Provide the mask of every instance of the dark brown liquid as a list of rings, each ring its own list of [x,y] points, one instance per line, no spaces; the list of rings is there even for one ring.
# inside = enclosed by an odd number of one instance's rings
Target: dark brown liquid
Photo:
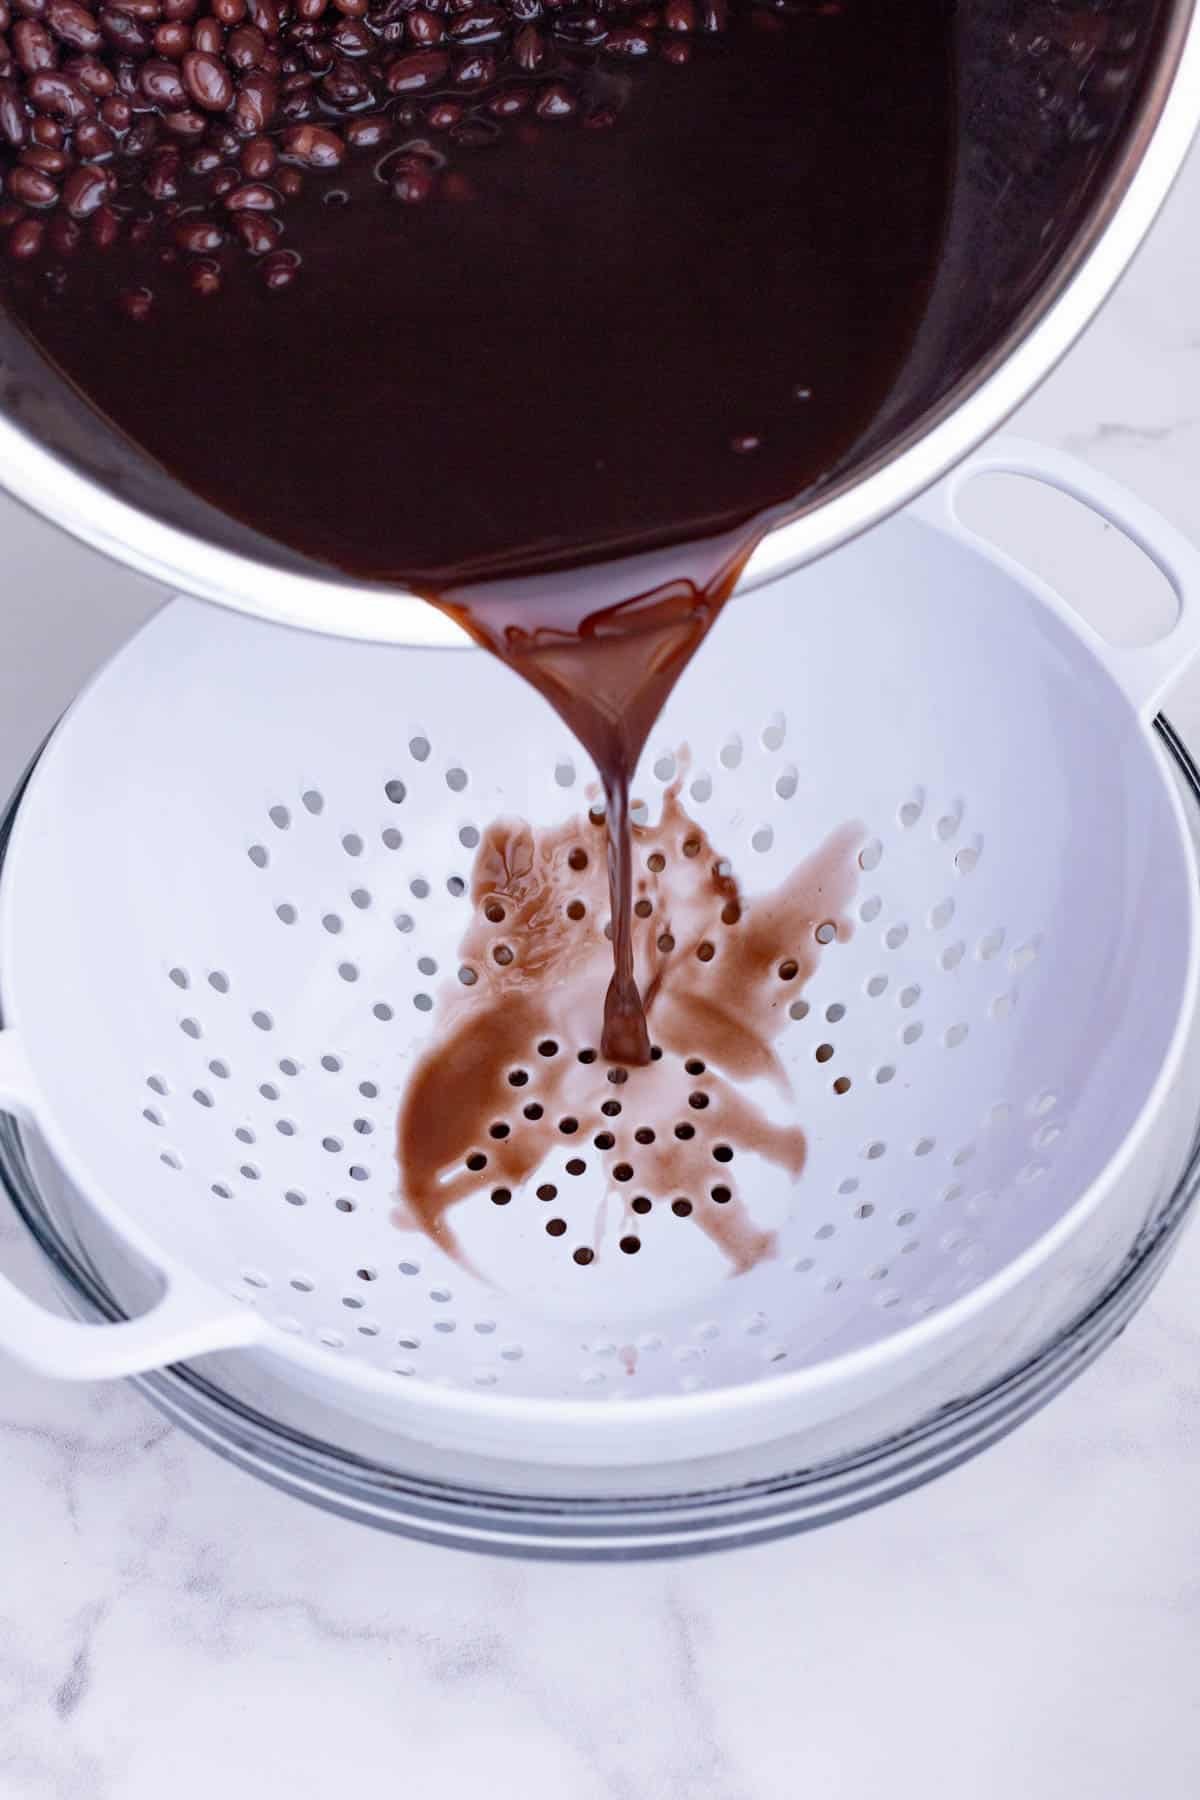
[[[733,1271],[745,1271],[773,1251],[773,1236],[754,1221],[739,1181],[739,1157],[748,1152],[799,1176],[807,1150],[800,1126],[773,1122],[741,1090],[747,1081],[764,1080],[786,1095],[791,1088],[773,1043],[805,1008],[801,997],[823,949],[849,934],[846,910],[856,888],[859,827],[838,831],[771,893],[745,899],[719,850],[680,804],[681,777],[665,794],[660,819],[628,832],[636,907],[631,920],[631,976],[644,999],[655,1046],[644,1067],[607,1066],[592,1037],[611,961],[603,926],[606,898],[602,828],[588,816],[541,830],[521,821],[498,821],[484,834],[471,874],[472,919],[459,948],[460,976],[441,996],[433,1041],[408,1082],[398,1124],[397,1151],[404,1200],[399,1222],[421,1229],[454,1256],[463,1254],[447,1213],[481,1189],[502,1207],[538,1172],[546,1227],[578,1261],[593,1259],[599,1246],[567,1239],[573,1180],[602,1170],[604,1191],[623,1199],[619,1247],[637,1253],[641,1218],[658,1207],[690,1220],[717,1243]],[[827,1045],[816,1052],[838,1094],[852,1081]],[[570,1150],[565,1178],[556,1172],[557,1152]]]
[[[106,415],[188,485],[261,532],[350,575],[405,582],[447,609],[549,699],[598,763],[609,802],[615,969],[605,1008],[605,1051],[618,1061],[644,1062],[649,1044],[630,959],[628,782],[655,716],[777,511],[845,462],[892,390],[925,304],[944,226],[951,161],[950,8],[940,0],[838,0],[771,11],[742,2],[719,37],[697,37],[686,67],[655,56],[635,66],[583,50],[568,58],[584,107],[616,113],[604,131],[525,115],[423,206],[398,205],[369,153],[308,185],[288,210],[288,246],[301,256],[300,276],[282,292],[268,292],[248,258],[225,254],[220,295],[204,300],[153,243],[77,250],[64,283],[42,261],[5,266],[3,296],[48,353]],[[138,324],[113,302],[118,290],[150,289],[154,305]],[[183,174],[180,204],[212,206],[202,181]]]

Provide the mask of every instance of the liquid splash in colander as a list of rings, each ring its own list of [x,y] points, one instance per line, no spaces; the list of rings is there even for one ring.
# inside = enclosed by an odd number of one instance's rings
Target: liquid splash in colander
[[[584,1234],[569,1222],[601,1192],[622,1202],[615,1247],[628,1256],[640,1251],[639,1220],[658,1206],[694,1223],[718,1246],[735,1272],[743,1272],[774,1252],[774,1234],[755,1225],[748,1195],[738,1190],[737,1157],[750,1152],[800,1177],[807,1152],[801,1125],[775,1123],[742,1088],[764,1079],[785,1095],[791,1086],[773,1045],[824,950],[850,934],[846,908],[855,890],[861,827],[842,826],[769,894],[742,896],[730,864],[681,805],[679,781],[666,790],[658,822],[635,824],[635,966],[655,1047],[650,1065],[634,1069],[604,1061],[596,1047],[611,965],[603,810],[546,828],[511,819],[494,822],[482,836],[471,874],[472,920],[461,942],[458,978],[440,996],[433,1038],[407,1085],[398,1119],[399,1223],[422,1230],[453,1255],[462,1255],[449,1215],[465,1203],[539,1207],[547,1231],[579,1265],[592,1263],[610,1238],[601,1223]],[[547,1180],[547,1159],[567,1148],[569,1160]]]

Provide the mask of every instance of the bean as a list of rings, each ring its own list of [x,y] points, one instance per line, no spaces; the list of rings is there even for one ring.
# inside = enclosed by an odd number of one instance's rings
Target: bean
[[[333,105],[342,109],[354,109],[374,101],[375,95],[367,80],[348,61],[340,60],[322,83],[322,94]]]
[[[221,283],[221,271],[219,263],[209,258],[201,258],[189,267],[189,282],[194,292],[204,297],[211,297],[220,291]]]
[[[297,199],[304,188],[304,180],[299,170],[293,167],[283,167],[277,171],[274,184],[284,198]]]
[[[427,122],[432,129],[440,131],[449,130],[458,125],[464,115],[464,108],[458,102],[447,100],[438,102],[431,106],[427,115]]]
[[[277,80],[262,71],[254,71],[243,78],[234,100],[233,116],[239,130],[249,135],[260,135],[271,122],[277,109],[279,93]]]
[[[496,59],[491,53],[484,51],[470,52],[456,60],[454,68],[454,80],[458,86],[481,88],[489,84],[496,78]]]
[[[187,93],[178,68],[170,61],[160,58],[152,58],[143,65],[140,76],[140,87],[147,100],[160,108],[177,109],[187,106]]]
[[[220,226],[210,219],[193,215],[177,223],[174,229],[174,240],[179,249],[185,253],[200,254],[211,252],[220,248],[226,242],[226,234]]]
[[[101,47],[103,40],[95,15],[75,0],[47,0],[46,21],[51,31],[65,43],[78,51],[93,52]]]
[[[45,226],[41,220],[25,219],[13,226],[7,240],[8,254],[16,260],[31,260],[42,251],[45,235]]]
[[[0,134],[14,148],[19,148],[25,143],[29,134],[29,123],[16,82],[10,78],[0,79]]]
[[[542,0],[509,0],[509,10],[513,18],[519,23],[529,23],[540,19],[543,11]]]
[[[120,222],[117,214],[106,204],[102,204],[92,216],[90,231],[92,243],[100,251],[110,250],[115,244],[119,236]]]
[[[245,249],[253,256],[264,256],[273,249],[282,233],[282,222],[273,215],[249,212],[240,212],[233,215],[233,229]]]
[[[537,100],[535,109],[539,117],[544,119],[557,120],[572,116],[577,110],[577,102],[570,90],[560,83],[552,83],[543,88]]]
[[[246,16],[246,0],[210,0],[211,12],[224,28],[239,25]]]
[[[154,34],[154,49],[160,57],[175,61],[180,60],[192,44],[192,29],[185,21],[170,21],[159,25]]]
[[[278,33],[280,28],[280,14],[277,0],[247,0],[248,11],[251,22],[268,39],[274,38]]]
[[[328,4],[328,0],[296,0],[295,8],[298,19],[305,22],[314,22],[320,19],[325,12]]]
[[[113,186],[112,177],[103,167],[95,164],[83,164],[68,176],[63,188],[63,204],[73,219],[82,220],[90,217],[109,199]]]
[[[7,190],[13,199],[26,206],[39,210],[54,206],[59,200],[59,189],[53,177],[39,169],[18,166],[10,170],[7,177]]]
[[[219,23],[210,15],[198,20],[192,29],[192,46],[196,51],[216,57],[223,51],[224,35]]]
[[[91,162],[103,163],[111,159],[116,149],[116,141],[110,130],[98,120],[84,120],[77,129],[75,136],[75,148],[80,156]]]
[[[489,103],[489,110],[495,117],[502,118],[518,116],[528,109],[531,97],[529,90],[523,86],[499,93],[493,97]]]
[[[433,173],[427,165],[415,158],[407,161],[394,170],[391,188],[393,196],[403,204],[412,205],[422,204],[432,196],[435,183]]]
[[[498,42],[506,35],[508,23],[506,15],[497,7],[473,6],[468,10],[457,14],[448,25],[447,34],[454,42],[466,45],[477,45]]]
[[[212,112],[223,112],[230,106],[234,95],[233,81],[223,63],[214,56],[198,50],[191,50],[182,59],[183,80],[192,99],[197,106]]]
[[[14,0],[15,9],[24,17],[39,18],[44,16],[46,5],[46,0]]]
[[[337,10],[345,16],[356,19],[365,17],[369,7],[369,0],[333,0]]]
[[[263,180],[274,171],[278,160],[278,152],[274,141],[268,137],[260,136],[247,141],[240,152],[240,163],[242,171],[250,180]]]
[[[199,0],[162,0],[162,16],[165,21],[189,23],[194,17],[199,9]]]
[[[206,143],[219,152],[223,160],[229,161],[238,157],[242,148],[243,138],[234,125],[226,121],[214,120],[208,122],[206,129]]]
[[[175,200],[179,195],[180,158],[179,151],[169,146],[155,151],[149,161],[142,180],[143,189],[153,199],[160,201]]]
[[[399,58],[392,62],[387,71],[387,87],[392,94],[423,92],[444,80],[449,72],[449,58],[444,52],[436,50],[422,50]]]
[[[127,318],[136,323],[141,323],[148,319],[152,310],[154,297],[150,288],[138,287],[122,289],[118,297],[118,305]]]
[[[349,147],[357,149],[375,148],[385,143],[391,137],[393,128],[390,120],[386,115],[378,114],[358,117],[347,122],[344,131],[345,140]]]
[[[583,47],[595,47],[603,44],[608,34],[608,26],[599,14],[582,9],[573,9],[559,15],[554,24],[555,35],[567,43]]]
[[[29,134],[35,143],[52,148],[61,148],[65,142],[65,134],[61,125],[56,121],[44,115],[38,115],[29,123]]]
[[[540,32],[532,24],[523,26],[517,34],[513,46],[513,58],[518,68],[528,73],[533,73],[542,67],[546,56],[546,44]]]
[[[157,118],[151,115],[144,115],[137,119],[129,131],[122,146],[123,154],[130,159],[142,158],[158,141],[159,129]]]
[[[225,205],[231,211],[272,212],[278,203],[278,196],[275,190],[264,183],[252,182],[242,184],[225,195]]]
[[[12,20],[11,9],[7,0],[0,0],[0,32],[7,32],[11,26]]]
[[[300,258],[297,252],[290,250],[277,250],[263,258],[259,266],[262,277],[269,291],[278,291],[290,285],[297,275],[300,265]]]
[[[628,27],[618,27],[610,32],[604,46],[607,54],[627,59],[636,59],[651,56],[655,47],[654,40],[644,31]]]
[[[203,136],[206,126],[206,115],[192,108],[182,108],[161,114],[163,127],[176,136],[191,139],[198,139]]]
[[[227,61],[236,69],[243,72],[258,67],[267,50],[267,42],[262,32],[254,25],[242,25],[233,31],[225,48]]]
[[[312,118],[317,109],[313,93],[306,88],[286,92],[280,102],[279,113],[285,119],[294,123],[298,123]]]
[[[445,29],[436,14],[424,8],[418,7],[409,15],[407,28],[409,37],[414,44],[424,48],[440,43]]]
[[[347,57],[360,57],[368,55],[374,48],[374,40],[368,28],[362,21],[352,18],[342,18],[334,26],[330,34],[329,43],[338,54]]]
[[[60,177],[68,171],[72,165],[71,159],[62,148],[36,145],[25,148],[21,151],[18,159],[20,164],[37,169],[54,177]]]
[[[12,47],[17,62],[28,75],[41,70],[51,70],[57,67],[58,54],[51,36],[45,26],[36,20],[22,19],[12,29]]]
[[[101,102],[100,117],[111,130],[118,133],[127,131],[132,121],[132,108],[126,98],[115,95]]]
[[[161,11],[160,0],[108,0],[108,4],[115,10],[146,23],[152,23],[160,17]]]
[[[307,167],[325,169],[337,168],[345,158],[345,143],[335,131],[316,125],[306,124],[291,128],[284,132],[281,140],[284,154]]]
[[[152,34],[146,25],[135,17],[111,7],[105,7],[99,14],[100,29],[107,43],[114,49],[139,60],[150,54],[153,46]]]
[[[208,190],[214,198],[224,198],[238,187],[241,181],[240,171],[229,167],[222,167],[214,172],[208,181]]]
[[[104,100],[116,92],[116,78],[108,67],[97,55],[86,53],[71,59],[64,65],[63,73],[95,98]]]

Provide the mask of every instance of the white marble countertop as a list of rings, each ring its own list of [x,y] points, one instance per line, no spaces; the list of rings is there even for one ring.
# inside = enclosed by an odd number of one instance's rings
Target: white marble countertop
[[[764,1548],[679,1564],[583,1568],[483,1560],[374,1534],[280,1497],[201,1450],[127,1388],[57,1388],[0,1364],[4,1528],[0,1558],[0,1800],[148,1800],[405,1793],[443,1800],[878,1800],[879,1795],[985,1800],[1196,1800],[1200,1782],[1200,1236],[1193,1232],[1144,1312],[1098,1366],[1012,1438],[934,1486],[832,1530]],[[1133,486],[1185,529],[1200,530],[1200,156],[1195,156],[1139,261],[1093,330],[1015,422],[1026,433],[1069,448]],[[156,595],[0,503],[7,575],[0,633],[0,784],[6,786],[80,678],[155,605]],[[0,1261],[16,1273],[32,1266],[11,1216],[0,1215]],[[1171,706],[1174,718],[1200,742],[1200,679]]]

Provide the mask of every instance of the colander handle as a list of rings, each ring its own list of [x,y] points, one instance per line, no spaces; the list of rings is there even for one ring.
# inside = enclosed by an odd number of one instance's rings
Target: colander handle
[[[115,1323],[86,1323],[50,1312],[0,1273],[0,1350],[40,1375],[58,1379],[89,1380],[117,1378],[150,1371],[212,1351],[244,1346],[262,1337],[265,1326],[259,1316],[246,1307],[221,1297],[217,1290],[183,1271],[161,1272],[164,1288],[152,1308],[137,1318]],[[24,1124],[38,1126],[37,1087],[16,1031],[0,1029],[0,1109]]]
[[[1113,645],[1055,596],[1056,608],[1069,617],[1073,630],[1082,635],[1146,721],[1154,719],[1165,696],[1200,651],[1200,549],[1156,511],[1114,481],[1075,458],[1046,446],[1014,436],[999,437],[956,469],[935,492],[935,508],[941,512],[941,522],[976,546],[985,541],[961,519],[957,504],[965,488],[980,475],[1005,474],[1037,479],[1078,501],[1129,538],[1167,578],[1178,597],[1179,611],[1173,627],[1157,642],[1136,648]],[[995,556],[994,545],[985,546]]]

